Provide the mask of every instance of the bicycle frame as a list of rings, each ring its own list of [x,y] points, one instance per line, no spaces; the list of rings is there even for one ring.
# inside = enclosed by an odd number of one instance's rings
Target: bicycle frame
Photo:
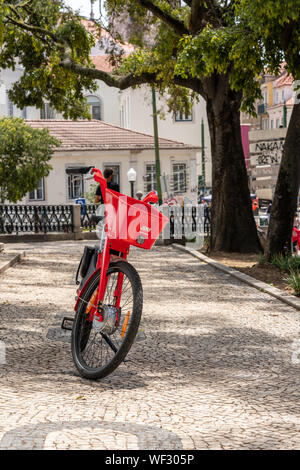
[[[76,311],[81,298],[92,278],[100,271],[100,279],[96,299],[93,297],[93,304],[88,308],[89,320],[93,321],[96,314],[98,321],[103,321],[102,310],[102,305],[104,298],[108,280],[107,273],[110,264],[119,260],[126,261],[129,253],[131,244],[137,244],[131,238],[121,239],[117,237],[112,239],[110,236],[109,218],[104,228],[106,235],[103,250],[99,252],[95,270],[87,280],[81,290],[76,292],[78,295],[74,310]],[[158,223],[160,225],[155,227],[155,238],[151,239],[147,246],[141,248],[150,249],[159,234],[168,221],[164,215],[157,211],[152,209],[148,202],[158,202],[158,198],[154,190],[146,196],[143,201],[136,200],[129,198],[128,207],[133,205],[133,201],[142,205],[141,210],[148,221],[149,213],[154,211],[155,219],[154,225]],[[94,180],[100,184],[101,192],[103,196],[104,203],[106,206],[109,196],[116,203],[120,197],[128,198],[127,197],[107,189],[107,183],[100,170],[95,168],[90,171],[94,174]],[[115,306],[118,310],[120,306],[122,292],[124,275],[119,273],[114,294],[115,302]],[[111,250],[118,252],[119,256],[111,254]],[[147,231],[152,229],[146,227]]]

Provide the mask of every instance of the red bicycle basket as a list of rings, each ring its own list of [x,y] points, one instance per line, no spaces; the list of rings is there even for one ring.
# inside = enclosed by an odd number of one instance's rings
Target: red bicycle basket
[[[154,243],[165,226],[168,222],[168,218],[148,203],[129,197],[109,189],[106,189],[106,201],[105,205],[106,211],[106,221],[108,229],[108,235],[111,240],[118,240],[137,247],[150,250]]]

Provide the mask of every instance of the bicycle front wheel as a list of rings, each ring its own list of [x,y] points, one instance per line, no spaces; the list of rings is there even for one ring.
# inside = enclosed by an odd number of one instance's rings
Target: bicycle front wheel
[[[126,262],[122,261],[111,264],[107,272],[107,285],[103,301],[104,317],[105,321],[99,323],[96,318],[90,318],[91,307],[95,308],[98,286],[99,288],[100,273],[91,279],[90,283],[81,298],[75,317],[72,330],[72,355],[76,367],[82,377],[90,379],[98,379],[106,376],[113,372],[124,359],[131,347],[137,333],[142,313],[143,297],[141,281],[137,272],[133,266]],[[121,275],[123,279],[122,292],[119,306],[118,307],[117,287]]]

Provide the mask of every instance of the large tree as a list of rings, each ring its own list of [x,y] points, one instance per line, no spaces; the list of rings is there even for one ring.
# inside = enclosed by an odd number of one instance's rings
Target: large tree
[[[213,177],[213,194],[211,248],[218,250],[247,252],[260,250],[260,245],[251,208],[240,128],[240,109],[242,105],[249,110],[254,97],[259,96],[259,88],[254,78],[260,66],[259,55],[248,47],[246,56],[241,59],[241,52],[235,47],[236,39],[243,34],[242,25],[236,24],[235,1],[212,0],[188,0],[184,3],[172,0],[107,0],[105,4],[110,21],[109,29],[116,38],[122,40],[122,34],[124,21],[129,21],[130,29],[129,40],[139,48],[127,58],[114,62],[121,65],[112,75],[93,68],[89,58],[89,50],[93,40],[92,36],[85,32],[78,17],[63,7],[63,2],[59,0],[6,0],[0,4],[0,31],[2,23],[2,49],[0,55],[0,67],[13,67],[18,61],[24,68],[24,75],[14,86],[10,96],[19,105],[41,105],[45,98],[67,117],[75,118],[84,115],[83,98],[83,88],[92,90],[95,85],[94,79],[103,80],[107,85],[123,89],[145,83],[154,84],[160,92],[167,92],[178,101],[187,103],[187,89],[202,96],[206,101],[211,140]]]
[[[300,181],[300,49],[300,0],[267,0],[263,2],[259,0],[241,0],[238,6],[240,15],[245,18],[254,38],[264,44],[264,50],[265,62],[271,72],[279,72],[282,62],[286,62],[286,69],[294,76],[297,91],[296,100],[288,128],[277,182],[273,201],[265,255],[269,260],[274,254],[284,253],[286,247],[290,250],[294,216],[296,212]]]
[[[34,190],[38,185],[39,180],[43,177],[48,175],[51,168],[50,161],[55,148],[60,145],[59,141],[50,135],[47,129],[41,130],[32,128],[21,119],[17,118],[2,118],[0,121],[0,202],[6,201],[15,202],[21,199],[29,192]]]

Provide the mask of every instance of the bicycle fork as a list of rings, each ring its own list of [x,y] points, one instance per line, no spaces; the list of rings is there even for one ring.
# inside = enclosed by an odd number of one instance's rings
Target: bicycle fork
[[[100,322],[104,320],[103,315],[103,310],[102,306],[108,281],[107,271],[110,263],[110,251],[109,240],[110,239],[106,238],[102,254],[97,263],[97,269],[101,268],[100,269],[100,274],[99,287],[97,292],[96,303],[97,307],[96,310],[95,315]],[[124,274],[119,272],[114,295],[115,300],[114,305],[118,310],[116,324],[118,324],[120,320],[120,313],[119,311],[120,307],[122,290],[123,286]]]

